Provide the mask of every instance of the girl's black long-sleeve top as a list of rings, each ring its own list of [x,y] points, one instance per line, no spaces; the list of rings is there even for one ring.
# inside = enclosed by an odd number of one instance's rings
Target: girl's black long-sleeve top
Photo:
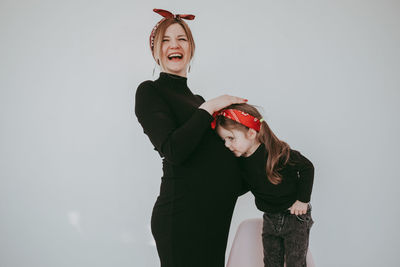
[[[266,169],[266,162],[268,157],[268,153],[264,144],[261,144],[253,154],[246,158],[240,158],[240,164],[243,172],[243,176],[250,190],[255,197],[255,202],[258,209],[264,212],[279,212],[288,209],[297,200],[306,203],[310,202],[311,195],[314,177],[314,166],[310,161],[299,152],[295,150],[290,150],[290,155],[288,163],[279,170],[282,177],[282,182],[277,185],[272,184],[267,178]]]

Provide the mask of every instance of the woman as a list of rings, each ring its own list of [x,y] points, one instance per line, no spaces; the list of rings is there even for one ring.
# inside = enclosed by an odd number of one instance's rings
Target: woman
[[[163,160],[163,174],[159,195],[153,209],[151,225],[162,267],[186,267],[190,266],[213,267],[223,267],[227,240],[233,210],[238,196],[243,190],[236,159],[224,145],[222,141],[210,127],[213,113],[231,104],[247,102],[247,100],[237,97],[225,95],[205,102],[201,96],[193,94],[187,86],[187,71],[195,49],[193,38],[189,26],[181,19],[194,19],[194,15],[174,15],[168,11],[155,9],[154,11],[165,17],[154,28],[150,37],[150,45],[154,59],[161,68],[160,77],[154,81],[146,81],[140,84],[136,93],[135,113],[146,134]]]

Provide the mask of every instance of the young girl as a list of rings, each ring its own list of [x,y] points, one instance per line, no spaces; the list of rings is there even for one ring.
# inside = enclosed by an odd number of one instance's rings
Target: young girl
[[[241,157],[240,162],[244,177],[251,191],[254,195],[257,208],[264,212],[263,232],[262,236],[264,249],[264,265],[270,267],[283,267],[286,260],[286,267],[300,266],[306,266],[306,256],[308,248],[309,234],[313,221],[311,217],[311,207],[309,203],[312,189],[314,172],[313,164],[298,151],[290,149],[289,145],[276,137],[255,107],[248,104],[235,104],[215,113],[212,128],[215,128],[219,136],[224,140],[225,144],[237,157]]]

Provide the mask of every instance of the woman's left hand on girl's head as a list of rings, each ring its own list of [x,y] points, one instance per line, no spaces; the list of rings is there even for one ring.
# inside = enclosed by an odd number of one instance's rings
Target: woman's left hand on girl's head
[[[289,209],[291,214],[300,215],[306,214],[308,206],[308,203],[305,203],[298,200],[296,200],[296,201]]]
[[[205,102],[201,105],[198,107],[207,111],[213,116],[214,112],[218,111],[228,106],[234,104],[245,103],[249,100],[243,98],[230,95],[221,95],[221,96],[211,99]]]

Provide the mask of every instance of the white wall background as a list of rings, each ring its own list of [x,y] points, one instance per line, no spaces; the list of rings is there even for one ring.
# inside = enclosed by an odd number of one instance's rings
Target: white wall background
[[[266,119],[279,136],[312,160],[317,170],[312,200],[315,224],[312,230],[310,247],[318,266],[397,266],[400,249],[399,169],[400,103],[400,2],[385,0],[322,0],[236,1],[130,1],[125,0],[101,1],[0,0],[0,267],[82,267],[123,266],[158,267],[158,259],[149,228],[151,210],[159,189],[161,170],[161,162],[134,116],[133,106],[136,87],[143,80],[152,79],[153,62],[148,47],[148,35],[160,17],[151,11],[154,7],[198,15],[189,23],[193,31],[198,49],[189,79],[191,89],[208,99],[224,93],[247,97],[251,103],[263,106]],[[239,223],[244,219],[261,216],[254,206],[252,196],[247,194],[239,200],[233,219],[229,246]]]

